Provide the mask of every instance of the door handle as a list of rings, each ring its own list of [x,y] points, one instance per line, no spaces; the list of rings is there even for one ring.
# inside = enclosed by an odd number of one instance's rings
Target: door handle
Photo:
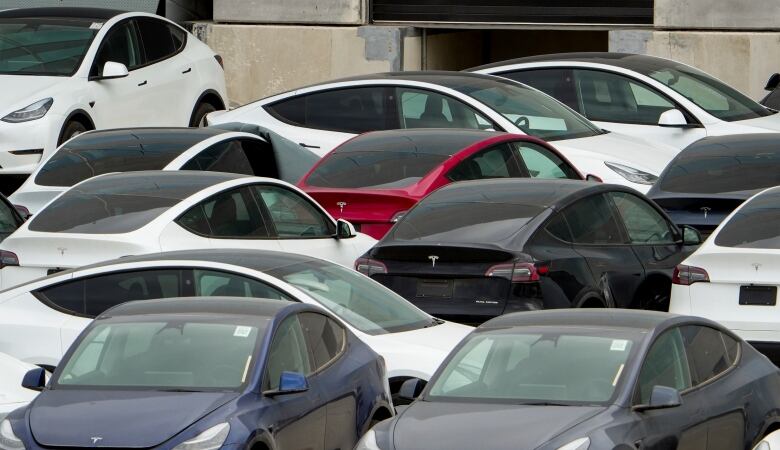
[[[298,143],[303,147],[308,148],[319,149],[320,147],[321,146],[316,146],[303,143]]]
[[[191,72],[192,70],[191,66],[190,68],[185,69],[187,70],[182,71],[182,74],[186,74]]]
[[[138,86],[143,86],[147,84],[147,80],[142,81],[144,82],[138,83]]]

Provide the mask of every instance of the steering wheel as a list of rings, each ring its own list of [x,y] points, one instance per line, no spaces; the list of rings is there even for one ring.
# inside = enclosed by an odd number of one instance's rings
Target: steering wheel
[[[520,116],[516,119],[515,119],[513,123],[526,133],[530,127],[530,123],[528,118],[525,116]]]

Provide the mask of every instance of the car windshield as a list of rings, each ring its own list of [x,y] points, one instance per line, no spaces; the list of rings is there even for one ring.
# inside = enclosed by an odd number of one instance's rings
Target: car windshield
[[[773,113],[769,110],[731,87],[699,70],[680,64],[670,63],[662,68],[655,64],[636,68],[637,71],[662,83],[679,94],[685,97],[714,117],[726,121],[734,121],[764,117]]]
[[[638,338],[634,333],[606,330],[570,330],[559,327],[552,329],[530,329],[522,331],[510,329],[472,334],[445,365],[440,375],[432,381],[425,400],[444,400],[574,405],[583,404],[606,404],[613,396],[624,375],[624,370]]]
[[[447,159],[444,155],[410,152],[395,152],[390,150],[379,152],[359,152],[337,153],[331,155],[321,163],[307,179],[307,184],[318,187],[384,189],[401,188],[409,186],[419,181],[428,173]]]
[[[322,261],[309,261],[281,267],[265,271],[269,274],[283,280],[308,294],[326,308],[357,329],[367,334],[376,335],[413,330],[437,324],[435,319],[415,307],[398,295],[377,283],[351,269]]]
[[[600,129],[553,98],[539,91],[512,81],[500,79],[469,78],[468,82],[460,83],[449,80],[442,81],[441,84],[476,99],[493,109],[518,126],[524,133],[550,141],[579,138],[593,136],[603,133]]]
[[[265,325],[258,325],[259,321],[236,318],[225,319],[188,317],[174,320],[111,321],[93,326],[82,339],[76,343],[75,351],[64,363],[63,369],[53,381],[54,388],[81,388],[88,387],[163,390],[236,390],[244,385],[254,363],[255,350],[263,334]]]
[[[509,203],[483,202],[428,202],[422,201],[398,222],[392,232],[395,239],[402,240],[426,240],[457,243],[492,242],[506,239],[514,235],[527,223],[543,211],[544,207],[539,206]]]
[[[726,149],[720,148],[723,154],[714,154],[705,156],[695,155],[683,155],[675,160],[662,178],[659,186],[662,191],[670,192],[710,194],[754,190],[780,185],[780,150],[769,148],[764,151],[738,155],[726,153]]]
[[[780,249],[780,189],[775,189],[757,196],[742,206],[722,227],[715,238],[715,244],[722,247],[769,249],[775,250]]]
[[[95,35],[103,24],[89,20],[77,19],[33,18],[0,19],[0,74],[37,75],[65,76],[72,75],[76,71]]]

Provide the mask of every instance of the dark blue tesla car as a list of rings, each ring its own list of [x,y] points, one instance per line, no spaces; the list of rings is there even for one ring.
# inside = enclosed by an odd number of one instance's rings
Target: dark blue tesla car
[[[87,327],[63,359],[45,389],[43,370],[31,370],[24,379],[24,386],[42,388],[41,394],[27,407],[13,412],[0,425],[0,448],[17,450],[45,448],[147,448],[186,450],[242,449],[350,449],[373,422],[393,415],[382,358],[346,330],[327,313],[311,305],[275,300],[220,298],[189,298],[130,302],[108,310]]]

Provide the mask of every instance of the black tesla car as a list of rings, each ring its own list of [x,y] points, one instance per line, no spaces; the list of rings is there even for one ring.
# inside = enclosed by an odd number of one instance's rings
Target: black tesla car
[[[692,225],[707,237],[737,207],[754,194],[766,188],[780,185],[780,133],[765,133],[706,137],[688,146],[669,163],[647,195],[666,211],[677,225]]]
[[[388,287],[432,315],[468,323],[479,323],[504,313],[551,308],[587,307],[620,307],[667,310],[673,268],[700,244],[699,234],[692,228],[679,229],[659,207],[634,190],[622,186],[572,180],[491,179],[456,183],[435,191],[411,209],[379,243],[356,262],[356,269]]]
[[[748,450],[780,423],[780,370],[743,340],[719,325],[705,319],[646,311],[604,310],[561,310],[513,314],[490,320],[469,335],[450,355],[415,401],[394,418],[379,423],[361,439],[355,450],[466,449],[606,450],[625,449],[662,450],[700,449],[705,450]],[[412,378],[403,384],[401,394],[406,397],[414,396],[422,383]]]

